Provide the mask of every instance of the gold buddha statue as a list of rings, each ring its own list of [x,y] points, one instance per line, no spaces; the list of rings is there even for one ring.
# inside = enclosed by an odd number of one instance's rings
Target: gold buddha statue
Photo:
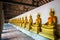
[[[41,30],[41,26],[42,24],[41,23],[42,21],[40,17],[40,14],[38,14],[35,22],[31,27],[33,28],[31,30],[35,32],[33,33],[39,33]]]
[[[30,14],[29,25],[32,25],[33,21],[32,16]]]
[[[27,16],[26,15],[24,23],[27,24],[28,22]]]
[[[21,24],[22,27],[24,23],[24,17],[22,17]]]
[[[28,22],[27,17],[26,15],[23,26],[25,28]]]
[[[17,20],[17,26],[19,26],[19,18],[17,18],[16,22]]]
[[[19,18],[19,23],[21,23],[21,18]]]
[[[38,14],[37,17],[36,22],[35,22],[38,27],[41,26],[41,21],[42,23],[40,16],[40,14]]]
[[[17,25],[20,26],[20,18],[17,18]]]
[[[55,28],[57,24],[57,16],[56,18],[55,13],[51,8],[50,10],[50,14],[49,12],[50,17],[48,19],[47,23],[44,25],[42,25],[42,32],[46,33],[47,34],[54,35]]]
[[[33,22],[32,16],[30,14],[30,16],[27,26],[26,24],[26,29],[29,30],[31,29],[31,26]]]
[[[19,21],[20,21],[19,23],[20,25],[19,25],[21,28],[21,19],[21,17]]]
[[[47,24],[50,25],[56,25],[57,23],[57,17],[55,15],[54,10],[53,12],[51,8],[50,11],[50,18],[49,16]]]

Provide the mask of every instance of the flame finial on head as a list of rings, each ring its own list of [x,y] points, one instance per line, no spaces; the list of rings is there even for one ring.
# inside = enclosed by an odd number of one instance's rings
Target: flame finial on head
[[[40,13],[39,13],[36,15],[40,17]]]
[[[50,14],[53,14],[54,16],[55,13],[53,9],[54,8],[50,8]]]

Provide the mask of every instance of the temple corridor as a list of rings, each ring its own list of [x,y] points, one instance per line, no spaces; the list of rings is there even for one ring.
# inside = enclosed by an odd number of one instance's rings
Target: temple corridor
[[[60,0],[0,0],[0,40],[60,40]]]

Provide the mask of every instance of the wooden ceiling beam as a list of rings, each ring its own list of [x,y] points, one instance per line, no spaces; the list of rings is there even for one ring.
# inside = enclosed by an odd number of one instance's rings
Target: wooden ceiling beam
[[[44,4],[44,1],[41,1],[42,5]]]
[[[0,0],[2,2],[12,3],[15,4],[19,4],[28,6],[37,7],[36,5],[29,4],[21,2],[12,1],[4,0]]]
[[[46,2],[46,0],[42,0],[44,1],[45,4]]]

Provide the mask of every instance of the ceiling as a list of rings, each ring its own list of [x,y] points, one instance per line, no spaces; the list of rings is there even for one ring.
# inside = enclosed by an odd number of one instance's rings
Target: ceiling
[[[3,7],[5,18],[6,20],[14,17],[24,13],[25,12],[29,11],[35,8],[45,4],[50,2],[54,0],[2,0],[3,3]],[[0,1],[1,1],[1,0],[0,0]]]

